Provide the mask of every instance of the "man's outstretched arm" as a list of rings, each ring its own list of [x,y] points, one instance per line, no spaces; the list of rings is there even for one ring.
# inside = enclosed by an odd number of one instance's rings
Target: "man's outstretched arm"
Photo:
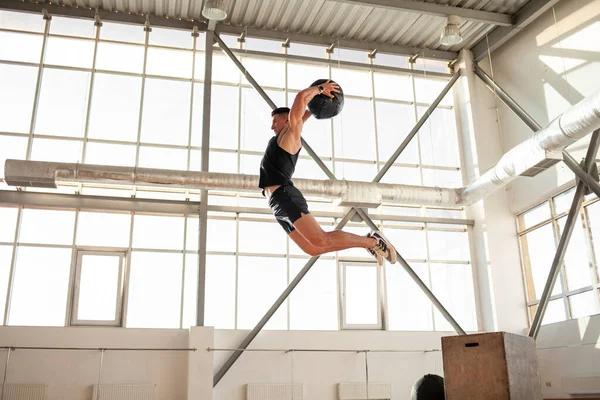
[[[300,140],[301,133],[303,124],[311,115],[307,108],[308,104],[316,95],[323,94],[329,97],[334,98],[332,92],[339,92],[337,84],[328,82],[322,84],[322,85],[310,87],[299,92],[296,96],[290,111],[289,117],[290,133],[295,136],[295,139]],[[321,93],[319,86],[323,89]]]

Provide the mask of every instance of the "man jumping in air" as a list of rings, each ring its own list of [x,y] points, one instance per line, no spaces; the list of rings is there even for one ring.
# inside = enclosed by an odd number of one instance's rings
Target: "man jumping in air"
[[[339,230],[327,232],[322,230],[318,223],[310,213],[303,195],[291,182],[301,147],[301,135],[304,122],[312,115],[307,109],[308,103],[316,96],[320,94],[333,98],[333,93],[339,93],[339,86],[335,83],[327,81],[321,85],[310,87],[298,92],[291,109],[286,107],[278,108],[272,111],[272,129],[276,135],[269,141],[261,163],[259,185],[264,196],[268,198],[269,205],[275,217],[291,239],[306,253],[312,256],[358,247],[365,248],[382,266],[384,258],[392,264],[396,262],[396,250],[378,231],[361,236]]]

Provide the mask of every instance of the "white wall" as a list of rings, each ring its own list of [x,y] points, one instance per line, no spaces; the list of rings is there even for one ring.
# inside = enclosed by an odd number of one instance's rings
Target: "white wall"
[[[157,400],[211,399],[212,387],[212,354],[204,350],[213,342],[212,328],[194,328],[191,335],[185,330],[171,330],[74,327],[69,328],[35,327],[0,327],[0,346],[62,347],[105,348],[109,347],[158,348],[187,348],[190,344],[199,350],[194,352],[105,351],[101,380],[101,384],[133,384],[156,385]],[[6,379],[6,383],[35,383],[48,385],[48,400],[71,400],[92,399],[92,386],[98,383],[101,351],[29,350],[16,349],[11,352]],[[2,350],[0,358],[0,377],[3,377],[7,350]],[[188,362],[195,367],[194,372],[188,389]],[[204,376],[198,376],[197,372],[202,366],[205,372]],[[188,397],[188,391],[193,395]]]
[[[366,382],[365,353],[334,353],[298,352],[293,354],[293,367],[291,362],[292,354],[283,352],[246,352],[238,360],[215,388],[214,400],[244,400],[246,383],[292,383],[304,383],[306,390],[306,399],[336,400],[336,385],[340,382]],[[452,332],[436,332],[334,331],[321,332],[313,331],[262,331],[249,347],[257,349],[311,349],[390,350],[411,351],[429,349],[441,349],[441,337],[456,334]],[[394,399],[408,399],[413,383],[428,372],[443,376],[441,352],[424,353],[419,351],[414,353],[369,353],[368,359],[369,382],[392,382]],[[215,330],[215,348],[236,348],[248,332],[245,331]],[[230,353],[226,352],[215,352],[215,373]]]
[[[581,318],[542,326],[536,342],[540,367],[540,372],[542,384],[542,390],[545,398],[571,398],[564,390],[562,386],[562,378],[579,377],[595,377],[600,383],[600,314],[589,317]],[[594,398],[599,397],[595,394]]]
[[[567,0],[558,2],[554,9],[547,12],[492,54],[493,77],[538,123],[544,126],[563,112],[570,104],[575,104],[586,96],[600,89],[600,15],[600,0]],[[515,213],[521,212],[573,184],[573,174],[561,163],[533,178],[519,178],[508,187],[511,209]],[[500,111],[501,139],[503,154],[533,133],[498,100]],[[578,160],[584,156],[589,137],[571,146],[569,150]],[[479,64],[491,75],[489,58]]]

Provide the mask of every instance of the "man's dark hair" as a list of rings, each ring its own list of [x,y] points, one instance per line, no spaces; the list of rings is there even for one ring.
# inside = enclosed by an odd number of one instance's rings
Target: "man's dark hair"
[[[284,114],[289,114],[290,110],[290,108],[286,107],[281,107],[274,109],[271,114],[271,116],[279,115]]]

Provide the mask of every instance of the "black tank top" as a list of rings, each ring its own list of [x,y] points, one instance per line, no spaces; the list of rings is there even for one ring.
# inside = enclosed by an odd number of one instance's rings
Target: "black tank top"
[[[269,141],[264,155],[261,162],[260,167],[259,187],[262,189],[269,186],[280,185],[293,185],[291,179],[295,169],[299,153],[293,154],[289,153],[278,145],[277,140],[277,136],[273,136]],[[264,190],[261,192],[264,194]]]

